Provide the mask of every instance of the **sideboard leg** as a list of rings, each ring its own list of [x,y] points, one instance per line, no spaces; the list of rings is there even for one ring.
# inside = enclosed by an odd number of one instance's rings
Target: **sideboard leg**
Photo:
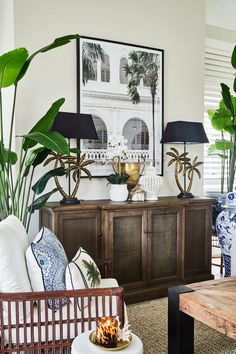
[[[179,311],[179,296],[180,294],[194,291],[189,288],[185,286],[177,286],[168,289],[168,354],[194,354],[194,319],[183,312]]]

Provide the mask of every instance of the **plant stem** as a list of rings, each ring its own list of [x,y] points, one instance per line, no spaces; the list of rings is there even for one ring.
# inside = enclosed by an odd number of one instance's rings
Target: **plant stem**
[[[35,168],[33,167],[30,178],[30,183],[29,181],[27,196],[24,208],[24,217],[22,221],[24,225],[25,226],[26,226],[27,220],[28,209],[28,205],[31,189],[33,178]]]
[[[229,168],[229,175],[228,186],[228,190],[226,191],[230,192],[233,191],[234,178],[235,174],[235,170],[236,154],[236,142],[235,135],[232,136],[233,149],[231,151],[230,161]]]
[[[32,201],[31,207],[28,213],[28,220],[26,230],[26,231],[28,234],[30,222],[32,213],[32,206],[35,200],[35,193],[34,193]]]
[[[27,179],[25,176],[24,180],[23,193],[23,194],[21,206],[21,210],[20,219],[21,220],[23,219],[23,215],[24,207],[25,197],[26,189]]]
[[[4,180],[4,176],[2,172],[0,172],[0,177],[1,191],[1,209],[3,217],[4,218],[9,214],[8,205],[8,198],[6,194],[6,190]]]

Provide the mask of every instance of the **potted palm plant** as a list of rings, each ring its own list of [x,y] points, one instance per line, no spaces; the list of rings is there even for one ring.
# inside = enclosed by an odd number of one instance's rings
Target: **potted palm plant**
[[[34,126],[29,132],[21,137],[21,142],[18,154],[12,149],[16,99],[19,83],[23,78],[27,72],[32,61],[39,53],[43,53],[66,44],[79,36],[77,35],[69,35],[56,39],[49,45],[38,50],[30,56],[26,48],[19,48],[11,51],[0,56],[0,220],[4,219],[10,214],[16,215],[23,223],[28,231],[31,214],[36,210],[41,208],[52,194],[59,190],[56,188],[42,195],[50,178],[56,176],[61,176],[67,173],[66,169],[62,167],[54,168],[46,173],[35,183],[33,183],[34,179],[35,170],[47,157],[52,151],[59,154],[70,154],[70,149],[64,137],[56,131],[49,131],[58,112],[64,101],[63,97],[54,102],[45,114]],[[4,139],[4,126],[3,107],[2,90],[10,86],[14,86],[14,94],[9,135],[9,142],[7,145]]]

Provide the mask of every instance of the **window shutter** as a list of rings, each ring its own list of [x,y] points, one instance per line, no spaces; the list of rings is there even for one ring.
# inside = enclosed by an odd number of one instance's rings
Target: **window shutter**
[[[231,56],[232,52],[231,49],[226,49],[218,48],[215,46],[207,46],[205,49],[205,64],[204,105],[205,109],[204,118],[204,126],[210,143],[214,143],[216,138],[221,139],[221,133],[212,128],[207,113],[208,109],[217,109],[219,101],[222,100],[220,83],[226,83],[232,90],[232,86],[234,77],[234,70],[231,65]],[[217,157],[208,156],[208,148],[210,144],[205,144],[204,149],[204,192],[215,191],[220,192],[221,159]],[[229,46],[226,43],[225,47]]]

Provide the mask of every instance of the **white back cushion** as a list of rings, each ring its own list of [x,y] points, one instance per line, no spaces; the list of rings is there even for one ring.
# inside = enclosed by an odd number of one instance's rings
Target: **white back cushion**
[[[16,216],[10,215],[4,220],[0,222],[0,292],[30,292],[31,288],[28,276],[26,264],[25,259],[25,252],[28,246],[28,237],[25,229],[22,223]]]

